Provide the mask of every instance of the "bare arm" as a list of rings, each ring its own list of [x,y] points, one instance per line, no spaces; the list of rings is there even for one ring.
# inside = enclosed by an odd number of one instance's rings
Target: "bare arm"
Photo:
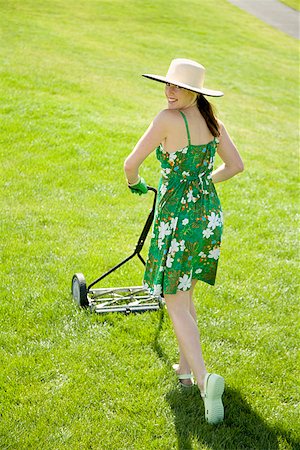
[[[217,151],[224,163],[222,165],[212,172],[212,179],[213,183],[217,183],[228,179],[232,177],[238,173],[243,171],[244,167],[243,162],[236,147],[232,141],[225,127],[222,122],[219,122],[220,126],[220,133],[218,149]]]
[[[158,114],[150,125],[147,130],[138,142],[131,153],[126,159],[124,163],[124,169],[127,180],[131,184],[135,183],[138,179],[138,169],[142,163],[153,150],[163,141],[167,134],[167,111],[163,111]]]

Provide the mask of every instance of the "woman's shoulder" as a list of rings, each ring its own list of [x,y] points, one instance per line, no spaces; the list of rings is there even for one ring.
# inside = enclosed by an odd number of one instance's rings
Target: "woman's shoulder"
[[[221,131],[225,128],[224,124],[220,119],[216,118],[216,120],[218,124],[219,131],[221,134]]]
[[[178,110],[176,110],[164,109],[159,112],[154,119],[154,122],[165,125],[166,126],[174,124],[178,122],[179,119],[180,121],[180,114]]]

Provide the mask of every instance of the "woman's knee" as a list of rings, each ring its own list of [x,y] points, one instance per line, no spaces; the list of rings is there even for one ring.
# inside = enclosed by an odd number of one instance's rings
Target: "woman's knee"
[[[169,313],[172,314],[181,313],[189,310],[190,302],[190,298],[189,291],[177,291],[177,293],[175,294],[165,294],[164,298],[165,298],[166,305]]]

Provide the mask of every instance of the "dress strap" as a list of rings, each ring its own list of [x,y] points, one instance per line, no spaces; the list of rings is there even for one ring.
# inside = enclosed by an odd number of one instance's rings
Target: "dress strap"
[[[183,118],[185,123],[187,134],[188,140],[188,144],[191,145],[190,133],[189,131],[188,124],[185,114],[181,111],[179,111]]]

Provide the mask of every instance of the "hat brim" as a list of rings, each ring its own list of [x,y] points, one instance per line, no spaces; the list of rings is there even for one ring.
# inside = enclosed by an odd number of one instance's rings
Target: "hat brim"
[[[201,89],[186,84],[169,80],[166,77],[152,74],[143,74],[142,76],[159,82],[166,83],[175,84],[175,85],[191,91],[197,93],[202,94],[208,96],[216,97],[220,97],[224,95],[223,91],[212,90],[204,88],[199,88]]]

